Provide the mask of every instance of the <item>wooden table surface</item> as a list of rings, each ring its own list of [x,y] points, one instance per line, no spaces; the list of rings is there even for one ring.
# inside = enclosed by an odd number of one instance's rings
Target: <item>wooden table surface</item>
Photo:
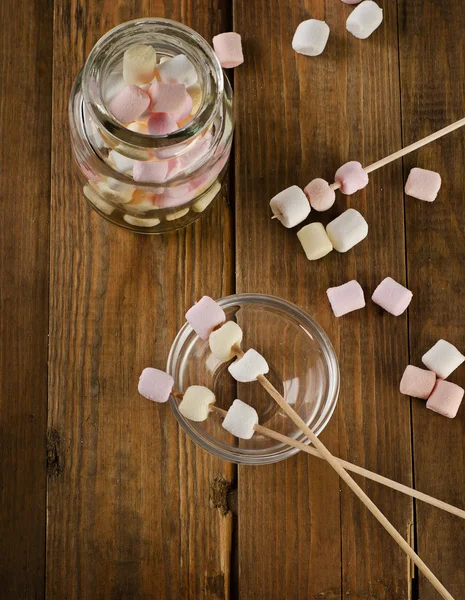
[[[422,576],[412,573],[404,554],[326,464],[299,454],[283,463],[255,468],[225,464],[195,447],[179,428],[168,406],[156,406],[137,395],[138,374],[147,365],[163,368],[172,341],[189,306],[204,293],[217,298],[235,292],[266,292],[288,299],[310,313],[329,334],[340,360],[342,384],[338,406],[321,439],[339,456],[465,509],[465,408],[452,421],[426,410],[423,402],[400,396],[397,385],[407,363],[421,365],[421,355],[441,336],[464,349],[465,304],[463,273],[465,258],[465,131],[461,130],[371,175],[369,186],[351,198],[339,195],[333,210],[321,216],[325,223],[351,205],[362,212],[370,225],[369,238],[345,255],[335,252],[319,262],[307,262],[294,231],[270,220],[269,199],[282,188],[320,177],[330,180],[338,166],[352,158],[368,164],[465,115],[464,0],[378,0],[384,11],[384,24],[368,39],[360,42],[345,31],[345,20],[353,7],[329,0],[1,0],[0,115],[1,126],[0,283],[0,595],[4,599],[161,599],[372,600],[435,599],[439,596]],[[245,63],[232,73],[237,123],[229,183],[219,200],[196,225],[164,237],[137,236],[108,224],[86,206],[74,175],[67,122],[67,103],[72,82],[98,38],[118,23],[142,16],[164,16],[192,26],[210,41],[214,34],[233,29],[243,35]],[[462,520],[373,483],[358,481],[457,599],[465,598],[465,526]],[[415,296],[408,313],[395,319],[369,302],[366,309],[336,320],[325,297],[325,289],[356,277],[368,294],[387,275],[407,284]],[[290,45],[297,23],[310,17],[327,20],[332,32],[325,53],[316,59],[295,54]],[[404,182],[413,165],[439,171],[444,182],[437,201],[431,205],[403,195]],[[450,379],[464,386],[465,371],[462,367]]]

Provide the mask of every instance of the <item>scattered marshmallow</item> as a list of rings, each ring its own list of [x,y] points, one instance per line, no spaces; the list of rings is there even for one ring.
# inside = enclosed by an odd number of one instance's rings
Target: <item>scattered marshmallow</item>
[[[86,185],[83,189],[83,193],[94,206],[102,212],[107,215],[113,214],[114,207],[106,203],[92,187]]]
[[[426,400],[428,399],[432,392],[436,382],[436,373],[430,370],[422,369],[412,365],[408,365],[405,370],[400,383],[400,393],[409,396]]]
[[[335,192],[330,186],[328,182],[320,178],[316,178],[309,183],[304,189],[304,191],[309,201],[312,208],[320,212],[327,210],[333,206],[336,197]]]
[[[186,208],[170,214],[166,216],[166,220],[168,221],[172,221],[180,219],[189,213],[189,208]]]
[[[168,169],[168,161],[134,161],[133,174],[134,181],[140,181],[161,183],[166,180]]]
[[[464,395],[465,391],[462,387],[450,382],[438,379],[434,389],[426,404],[427,408],[444,416],[449,418],[453,418],[456,416]]]
[[[368,38],[379,26],[383,20],[383,10],[373,1],[369,0],[365,0],[359,4],[349,16],[346,22],[346,29],[357,38],[362,39]]]
[[[235,344],[241,345],[243,334],[242,330],[238,324],[233,321],[228,321],[218,329],[210,334],[209,343],[212,354],[220,360],[227,361],[234,357],[235,353],[232,349]]]
[[[171,113],[177,122],[182,119],[185,112],[187,98],[191,99],[187,92],[184,84],[172,83],[167,83],[154,81],[150,87],[149,92],[152,102],[154,112],[161,113]]]
[[[198,77],[197,72],[193,64],[186,56],[182,54],[169,59],[158,65],[158,73],[161,81],[169,83],[181,83],[188,87],[194,85],[197,81]]]
[[[122,218],[129,224],[138,227],[144,227],[148,228],[155,227],[159,225],[161,221],[157,218],[143,218],[125,214]]]
[[[147,92],[135,85],[130,85],[123,88],[112,100],[109,105],[109,110],[116,119],[124,124],[128,124],[135,120],[146,111],[150,104],[150,97]]]
[[[331,288],[329,288],[326,292],[333,311],[336,317],[340,317],[353,311],[358,310],[366,306],[363,289],[356,280],[352,280],[340,286]]]
[[[249,349],[243,356],[232,363],[227,369],[237,382],[249,382],[256,381],[258,376],[263,375],[269,372],[269,367],[263,356],[253,349]]]
[[[214,329],[223,324],[226,320],[226,316],[222,308],[211,298],[207,296],[203,296],[197,303],[188,310],[185,316],[186,319],[197,334],[203,340],[207,340]]]
[[[366,187],[369,181],[368,174],[363,169],[362,165],[357,161],[350,161],[341,166],[336,172],[335,177],[335,181],[341,184],[340,191],[348,196]]]
[[[138,85],[145,84],[149,82],[153,79],[156,67],[157,61],[156,53],[153,47],[149,45],[140,44],[132,46],[125,51],[123,57],[123,78],[125,83],[129,85],[133,84]]]
[[[441,186],[441,176],[436,172],[419,168],[412,168],[409,174],[405,187],[405,191],[406,195],[411,196],[424,201],[433,202],[436,198]]]
[[[305,194],[299,187],[294,185],[285,189],[272,198],[270,202],[270,206],[273,213],[286,228],[290,228],[295,226],[305,220],[311,210],[309,202]]]
[[[151,115],[148,121],[148,131],[150,135],[166,135],[175,131],[179,128],[178,127],[175,117],[169,113],[158,112]]]
[[[402,285],[390,277],[386,277],[376,288],[372,296],[372,300],[386,311],[395,316],[398,316],[405,312],[411,301],[413,296],[412,292]]]
[[[223,428],[236,437],[242,439],[251,439],[254,433],[254,427],[259,423],[257,411],[254,408],[238,399],[236,399],[228,410],[227,414],[222,423]]]
[[[324,51],[330,34],[330,29],[326,22],[314,19],[310,19],[300,23],[295,32],[292,42],[292,48],[298,53],[309,56],[318,56]]]
[[[315,222],[304,227],[297,232],[297,236],[303,248],[306,255],[309,260],[317,260],[325,256],[334,249],[330,239],[327,234],[324,227],[321,223]]]
[[[217,180],[210,189],[206,192],[199,200],[194,203],[192,207],[193,211],[198,213],[204,211],[211,203],[220,191],[221,189],[221,184]]]
[[[145,368],[140,376],[138,387],[138,390],[141,395],[148,399],[158,403],[163,403],[168,400],[174,385],[174,379],[170,375],[163,371],[153,368]]]
[[[178,407],[180,413],[186,418],[192,421],[199,422],[205,421],[208,417],[210,411],[209,407],[217,401],[214,394],[209,388],[202,386],[194,385],[189,387],[188,387]]]
[[[442,379],[447,379],[451,373],[459,367],[465,360],[465,356],[452,344],[441,338],[430,350],[423,355],[422,361],[429,369],[433,371]]]
[[[240,34],[233,32],[226,32],[213,37],[213,48],[219,60],[220,64],[223,68],[233,68],[238,66],[244,62],[241,39]]]
[[[343,213],[327,225],[326,231],[331,241],[333,246],[337,251],[342,253],[346,252],[367,237],[368,233],[368,224],[362,215],[354,209],[350,208]]]

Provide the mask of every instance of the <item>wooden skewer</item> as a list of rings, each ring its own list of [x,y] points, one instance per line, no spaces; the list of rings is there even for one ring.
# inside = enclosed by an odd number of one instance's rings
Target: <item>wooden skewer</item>
[[[391,536],[399,546],[414,563],[441,596],[446,600],[454,600],[452,596],[429,568],[368,496],[301,418],[272,384],[263,375],[259,375],[257,379],[263,387],[289,417],[309,439],[322,456],[331,466]],[[237,357],[241,358],[244,354],[239,345],[234,345],[233,349]]]
[[[445,502],[400,483],[337,457],[336,459],[345,469],[390,488],[434,506],[449,513],[459,517],[465,520],[465,511],[458,508]],[[298,449],[308,454],[323,460],[323,456],[313,447],[258,424],[253,428],[257,433]],[[210,411],[224,418],[228,412],[214,405],[210,405]],[[182,401],[183,395],[181,392],[173,391],[171,395]]]
[[[380,160],[368,166],[363,169],[367,174],[376,170],[395,160],[408,154],[422,147],[435,140],[440,138],[465,125],[465,118],[463,118],[414,143]],[[341,187],[341,182],[335,182],[330,185],[331,189],[336,190]]]

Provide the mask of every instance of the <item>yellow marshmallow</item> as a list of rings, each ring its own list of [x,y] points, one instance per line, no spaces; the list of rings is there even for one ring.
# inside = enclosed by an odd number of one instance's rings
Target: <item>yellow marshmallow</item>
[[[306,255],[309,260],[316,260],[323,257],[333,250],[333,246],[330,239],[327,234],[323,225],[316,222],[306,226],[297,232],[297,236],[302,245]]]
[[[188,419],[197,422],[205,421],[208,417],[209,413],[209,406],[216,402],[215,396],[211,390],[203,386],[192,386],[188,387],[181,402],[178,407],[181,414]]]
[[[225,361],[230,360],[235,355],[232,349],[233,345],[242,343],[243,333],[239,325],[232,321],[228,321],[219,328],[211,333],[209,339],[210,351],[219,359]]]

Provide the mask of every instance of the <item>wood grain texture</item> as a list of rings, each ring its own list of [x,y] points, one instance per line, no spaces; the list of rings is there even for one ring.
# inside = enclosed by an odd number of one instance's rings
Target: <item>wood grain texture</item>
[[[363,213],[371,227],[368,239],[347,254],[334,253],[317,263],[307,262],[294,231],[289,231],[270,219],[269,198],[292,183],[303,186],[316,176],[331,181],[337,168],[349,159],[369,163],[401,147],[396,3],[384,2],[385,21],[368,41],[357,40],[345,32],[345,21],[352,8],[340,2],[263,3],[234,0],[234,26],[244,39],[246,62],[235,74],[237,116],[236,149],[237,291],[259,291],[285,297],[307,310],[328,332],[340,359],[342,386],[338,409],[321,438],[335,454],[410,485],[411,479],[410,405],[400,400],[394,375],[408,360],[407,316],[394,319],[369,302],[367,309],[337,320],[333,317],[324,290],[356,277],[369,295],[387,274],[405,283],[404,217],[401,164],[394,164],[373,175],[367,189],[350,198],[339,195],[332,212],[310,217],[325,224],[350,205]],[[339,491],[339,481],[324,464],[299,456],[285,463],[257,470],[239,468],[239,549],[241,598],[352,598],[407,599],[410,585],[407,559],[345,487]],[[325,53],[317,59],[296,55],[290,45],[297,23],[310,17],[327,20],[332,32]],[[405,537],[413,517],[411,501],[363,481],[363,487]]]
[[[50,166],[52,23],[52,1],[46,0],[27,4],[6,0],[0,3],[0,74],[1,78],[0,95],[0,181],[1,187],[0,222],[0,594],[3,599],[44,598],[45,539],[47,383],[48,281],[49,256]]]
[[[433,205],[406,196],[406,213],[408,284],[414,295],[414,303],[410,315],[410,361],[421,367],[421,356],[441,337],[465,350],[465,302],[463,292],[463,266],[465,259],[464,165],[465,131],[458,130],[447,137],[426,147],[404,159],[404,180],[413,166],[440,172],[443,185]],[[465,61],[462,44],[465,16],[463,3],[458,0],[447,2],[401,0],[400,5],[400,65],[404,146],[464,116],[465,112],[465,90],[463,84]],[[465,412],[463,406],[453,421],[425,409],[423,401],[413,400],[413,417],[414,469],[416,487],[463,508],[465,504]],[[419,503],[417,507],[417,548],[456,599],[463,597],[465,588],[465,529],[455,518]],[[438,598],[431,586],[420,577],[419,596],[422,600],[432,600]],[[461,386],[465,386],[465,373],[462,366],[448,378]]]
[[[168,405],[157,406],[137,395],[138,375],[145,366],[164,367],[172,340],[184,320],[184,312],[202,293],[218,297],[232,292],[233,250],[231,213],[226,194],[195,226],[173,235],[154,237],[136,236],[108,224],[87,208],[74,176],[67,127],[67,101],[72,82],[98,37],[115,25],[135,17],[162,16],[186,22],[210,40],[214,33],[228,27],[228,3],[214,0],[199,5],[195,2],[117,2],[76,0],[70,3],[55,1],[53,115],[50,313],[50,397],[49,426],[59,433],[63,472],[49,482],[48,503],[47,592],[48,598],[78,598],[197,598],[222,599],[228,597],[229,562],[218,551],[224,525],[219,510],[210,503],[210,488],[215,476],[231,481],[235,470],[193,446],[181,433]]]

